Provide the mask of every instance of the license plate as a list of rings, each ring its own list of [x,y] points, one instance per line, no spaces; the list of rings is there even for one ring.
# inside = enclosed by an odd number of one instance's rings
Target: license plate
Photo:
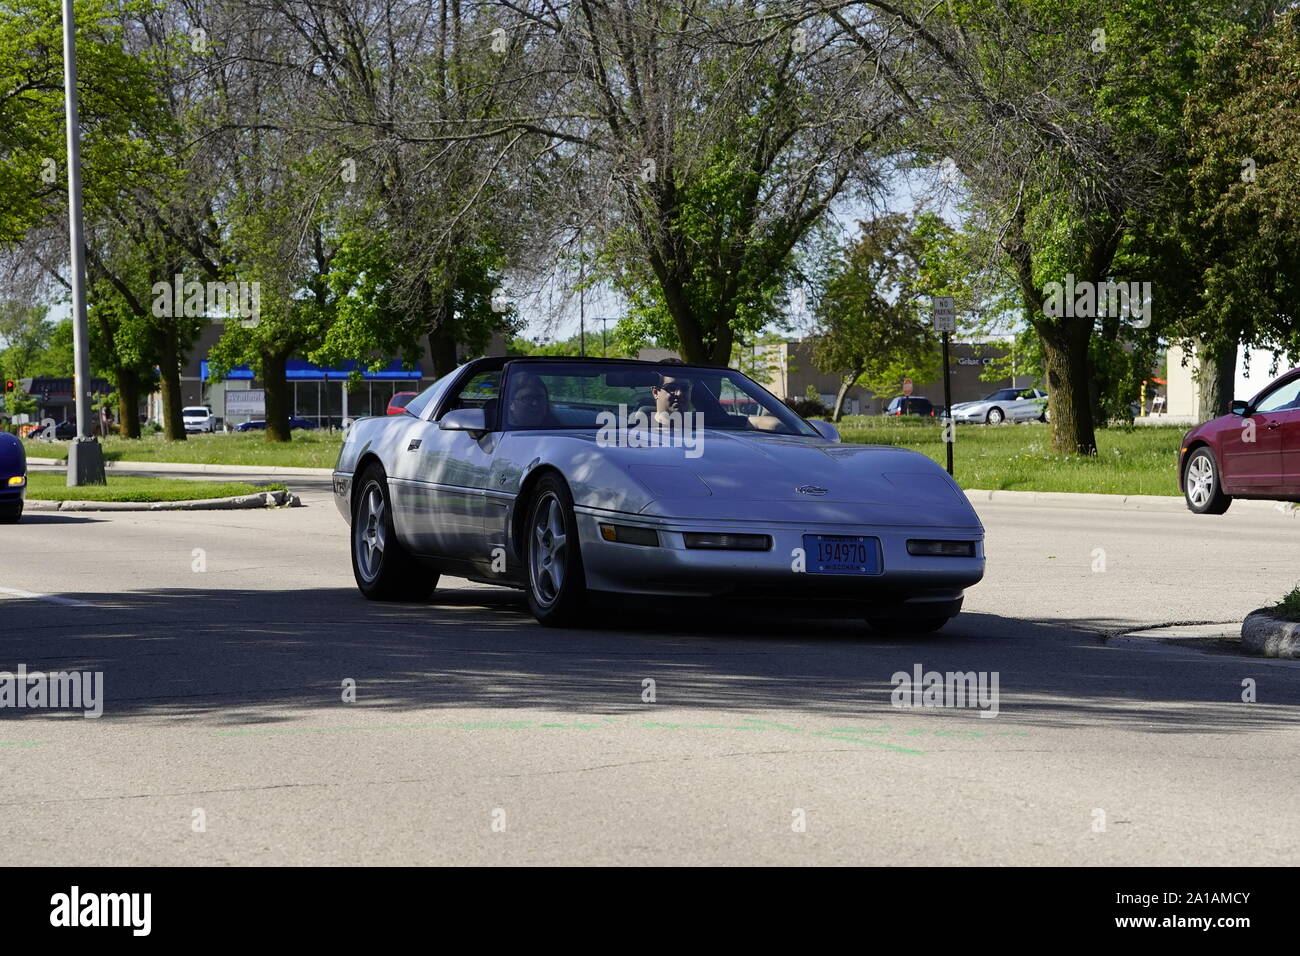
[[[808,572],[828,574],[881,574],[881,565],[878,539],[873,537],[824,535],[803,535]]]

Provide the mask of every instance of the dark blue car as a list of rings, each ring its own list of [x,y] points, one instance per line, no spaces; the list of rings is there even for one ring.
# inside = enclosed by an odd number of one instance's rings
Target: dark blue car
[[[308,419],[297,416],[291,416],[288,421],[289,426],[291,430],[301,429],[306,430],[315,430],[318,426]],[[251,420],[234,426],[234,432],[245,432],[255,430],[266,430],[266,420]]]
[[[25,451],[21,441],[11,434],[0,432],[0,522],[17,522],[22,515],[27,481],[27,467]]]

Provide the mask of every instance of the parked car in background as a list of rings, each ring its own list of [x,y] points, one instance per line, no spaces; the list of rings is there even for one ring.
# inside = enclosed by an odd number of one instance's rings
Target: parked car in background
[[[290,430],[315,430],[318,426],[308,419],[297,416],[290,416],[289,421]],[[243,432],[266,429],[267,425],[266,420],[250,420],[234,426],[234,431]]]
[[[891,400],[885,408],[883,414],[896,416],[909,415],[917,415],[931,417],[935,417],[939,410],[929,399],[919,396],[898,396]]]
[[[1235,400],[1229,413],[1194,427],[1184,436],[1179,457],[1179,483],[1189,509],[1198,514],[1223,514],[1234,498],[1300,501],[1300,369],[1293,369],[1270,383],[1249,401]]]
[[[1049,421],[1049,414],[1047,408],[1048,394],[1036,388],[1002,388],[977,401],[956,403],[952,407],[952,419],[959,423],[973,423],[996,424],[1004,422]]]
[[[216,419],[210,407],[204,406],[194,406],[182,408],[182,419],[185,433],[211,433],[216,431]]]
[[[5,432],[0,432],[0,522],[9,523],[19,521],[23,512],[27,479],[27,467],[25,451],[21,441],[13,435]]]
[[[385,411],[387,415],[394,415],[403,413],[408,403],[419,393],[412,391],[405,391],[395,393],[390,400]]]

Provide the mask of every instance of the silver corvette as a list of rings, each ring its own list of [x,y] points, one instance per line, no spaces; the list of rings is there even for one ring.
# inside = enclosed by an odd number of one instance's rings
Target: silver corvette
[[[952,417],[958,423],[975,423],[998,424],[1004,422],[1049,421],[1048,394],[1036,388],[1001,388],[980,400],[953,404],[951,411]]]
[[[526,590],[531,611],[543,625],[572,624],[612,596],[683,597],[793,604],[812,612],[864,618],[880,628],[916,631],[935,630],[960,611],[964,591],[984,575],[983,526],[960,489],[928,456],[895,447],[844,445],[830,423],[805,421],[755,382],[730,369],[621,360],[498,357],[473,361],[433,384],[408,404],[403,414],[359,420],[349,429],[332,479],[337,506],[350,524],[355,581],[366,598],[395,600],[426,599],[443,573]]]

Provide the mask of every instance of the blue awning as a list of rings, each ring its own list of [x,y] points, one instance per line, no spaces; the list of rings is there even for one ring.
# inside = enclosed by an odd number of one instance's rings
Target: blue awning
[[[370,371],[359,362],[350,360],[337,367],[323,368],[305,360],[291,359],[286,362],[286,378],[292,381],[335,381],[348,379],[354,370],[359,369],[364,380],[410,380],[417,381],[422,377],[421,368],[405,369],[401,360],[394,360],[378,371]],[[250,380],[255,378],[253,371],[246,366],[232,368],[225,378],[237,380]],[[210,374],[208,360],[202,360],[200,372],[203,379],[208,380]]]

